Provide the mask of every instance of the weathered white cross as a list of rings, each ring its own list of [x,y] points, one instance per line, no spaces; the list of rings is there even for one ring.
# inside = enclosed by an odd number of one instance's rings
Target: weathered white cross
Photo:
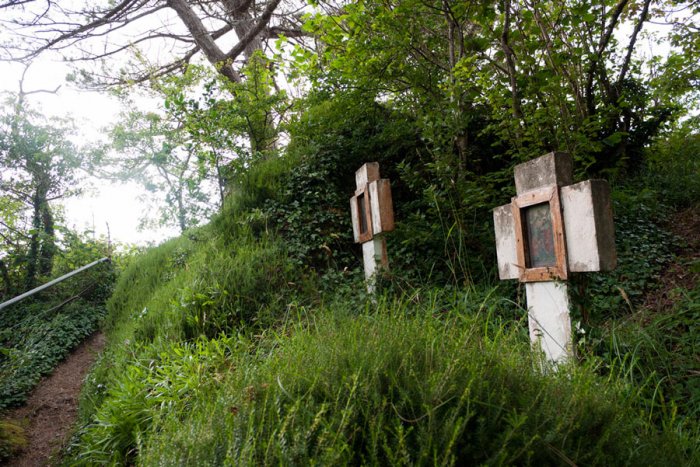
[[[380,179],[379,172],[379,165],[376,161],[364,164],[355,174],[356,182],[355,194],[350,200],[354,242],[362,244],[364,267],[368,290],[371,294],[374,290],[373,277],[378,268],[388,269],[388,258],[384,233],[394,230],[394,220],[390,184],[388,179]]]
[[[553,152],[515,167],[516,196],[511,203],[493,210],[499,272],[500,279],[517,279],[525,283],[528,312],[529,333],[533,347],[538,346],[550,361],[561,362],[574,357],[566,280],[570,272],[586,272],[610,270],[616,266],[616,256],[610,192],[607,182],[603,180],[589,180],[572,185],[573,162],[569,153]]]

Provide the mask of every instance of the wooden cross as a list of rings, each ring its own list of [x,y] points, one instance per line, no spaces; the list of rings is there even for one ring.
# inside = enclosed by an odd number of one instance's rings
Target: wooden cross
[[[374,290],[372,279],[378,268],[388,269],[388,259],[386,245],[385,233],[394,230],[394,220],[390,184],[389,179],[380,179],[379,172],[379,165],[376,161],[364,164],[355,174],[356,182],[355,195],[350,199],[350,203],[354,241],[362,244],[364,267],[368,290],[371,294]]]
[[[617,265],[609,185],[603,180],[589,180],[572,185],[573,161],[568,153],[553,152],[515,167],[516,196],[511,203],[493,210],[500,280],[515,279],[525,283],[530,337],[533,347],[539,347],[550,361],[561,362],[574,357],[566,280],[571,272],[611,271]]]

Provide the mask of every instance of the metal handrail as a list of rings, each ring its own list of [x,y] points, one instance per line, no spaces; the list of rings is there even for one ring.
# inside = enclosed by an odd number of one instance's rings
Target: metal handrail
[[[33,289],[7,301],[0,304],[0,310],[24,299],[65,280],[83,271],[91,268],[97,264],[110,261],[110,258],[105,257],[84,266],[66,274],[47,283]]]

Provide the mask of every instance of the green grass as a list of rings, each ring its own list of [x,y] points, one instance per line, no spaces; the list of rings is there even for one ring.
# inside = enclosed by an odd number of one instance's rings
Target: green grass
[[[670,433],[657,434],[634,407],[634,389],[616,377],[600,378],[590,366],[563,368],[556,372],[540,373],[517,329],[484,325],[503,303],[496,297],[484,302],[476,313],[466,313],[463,306],[472,297],[462,294],[443,295],[422,291],[412,296],[365,304],[364,308],[336,303],[326,308],[296,307],[283,324],[268,331],[175,343],[158,342],[130,347],[132,358],[106,388],[105,398],[81,432],[69,463],[81,464],[196,465],[294,465],[499,464],[556,465],[569,462],[588,465],[683,464],[696,454],[683,452],[683,439]]]
[[[525,315],[513,287],[484,284],[462,287],[421,284],[399,273],[380,281],[381,294],[374,300],[366,295],[361,271],[341,269],[320,273],[299,262],[299,249],[279,232],[275,232],[258,210],[269,194],[262,185],[279,183],[279,178],[252,176],[247,182],[256,186],[234,192],[223,212],[212,223],[146,252],[124,271],[108,304],[108,345],[86,382],[81,398],[80,423],[64,456],[65,465],[344,465],[463,464],[510,465],[698,465],[698,390],[691,374],[697,353],[697,294],[689,293],[671,313],[644,320],[633,314],[616,287],[623,287],[636,302],[654,281],[664,264],[646,264],[644,255],[662,255],[665,262],[673,260],[671,238],[655,225],[639,223],[631,215],[621,224],[621,271],[590,280],[588,335],[580,341],[581,359],[570,367],[547,368],[530,352]]]
[[[700,289],[688,291],[678,290],[679,297],[671,310],[642,310],[631,316],[613,323],[609,327],[601,329],[597,336],[597,344],[606,366],[615,367],[624,378],[639,391],[638,403],[645,404],[649,419],[660,425],[675,425],[695,434],[700,440],[700,427],[697,422],[700,417],[700,381],[697,376],[698,361],[697,357],[700,353],[700,328],[697,323],[700,319]]]

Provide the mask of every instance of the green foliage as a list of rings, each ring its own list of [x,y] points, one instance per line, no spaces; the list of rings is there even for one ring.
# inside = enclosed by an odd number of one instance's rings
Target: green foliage
[[[618,261],[617,266],[613,272],[578,275],[575,280],[574,292],[579,292],[575,298],[581,310],[581,319],[587,324],[592,317],[595,322],[613,317],[625,316],[640,306],[645,293],[657,283],[661,273],[674,258],[673,251],[677,245],[677,240],[658,224],[668,215],[669,209],[656,203],[652,192],[648,190],[637,191],[635,184],[631,188],[615,192],[614,208],[615,214],[615,236]]]
[[[93,424],[79,433],[82,443],[91,447],[91,452],[78,454],[77,460],[86,455],[86,463],[109,463],[124,464],[133,458],[133,448],[141,442],[141,438],[163,413],[185,413],[191,410],[197,395],[215,390],[231,367],[224,357],[230,348],[236,348],[235,338],[210,341],[200,340],[190,343],[186,342],[165,346],[154,344],[141,347],[133,343],[125,344],[138,354],[139,363],[132,361],[119,375],[117,384],[103,389],[105,401],[95,415]]]
[[[60,361],[74,348],[97,329],[105,313],[104,300],[111,292],[111,284],[115,280],[110,264],[101,264],[79,276],[69,279],[59,287],[43,292],[31,299],[26,299],[2,310],[0,314],[0,403],[0,409],[21,404],[43,375],[49,374]]]
[[[216,203],[212,202],[207,183],[208,171],[202,170],[198,163],[199,155],[194,143],[188,139],[182,116],[167,112],[162,116],[156,113],[131,110],[121,116],[121,120],[110,129],[111,149],[96,162],[99,172],[109,172],[112,177],[126,181],[139,181],[149,192],[162,196],[162,202],[157,205],[160,216],[156,218],[145,218],[143,224],[153,223],[157,225],[177,225],[181,232],[198,224],[200,219],[209,215]]]
[[[645,82],[635,62],[625,63],[624,46],[595,40],[619,25],[607,3],[591,7],[583,2],[520,4],[425,2],[406,0],[390,5],[370,1],[346,6],[337,16],[312,15],[305,26],[324,46],[318,55],[297,48],[298,73],[309,76],[316,88],[294,106],[297,112],[287,126],[289,145],[281,156],[274,146],[285,96],[274,92],[269,64],[260,56],[251,61],[243,84],[217,83],[193,68],[182,77],[161,83],[168,111],[175,115],[197,150],[201,170],[225,167],[217,176],[228,181],[229,194],[221,213],[209,224],[146,252],[126,269],[108,306],[109,345],[88,380],[82,396],[80,425],[67,452],[67,464],[201,465],[244,464],[593,464],[690,464],[698,462],[697,387],[691,377],[696,353],[697,294],[688,294],[672,317],[659,317],[654,331],[628,317],[672,258],[673,239],[654,221],[666,211],[654,185],[644,191],[631,183],[615,193],[619,269],[581,280],[577,304],[586,333],[580,341],[582,365],[553,371],[531,357],[522,307],[514,287],[485,288],[495,277],[490,209],[512,196],[512,165],[553,149],[572,151],[580,170],[624,177],[623,168],[641,169],[642,150],[679,111],[673,102],[652,102],[661,84]],[[379,279],[380,297],[368,298],[359,270],[359,251],[352,242],[347,203],[354,190],[353,172],[367,161],[379,161],[383,176],[391,179],[397,226],[389,241],[393,273]],[[681,174],[695,168],[691,148],[676,161],[671,148],[680,148],[680,137],[668,137],[668,152],[648,157],[648,166]],[[680,192],[668,195],[677,206],[690,203]],[[204,95],[192,97],[192,84],[203,87]],[[637,12],[626,10],[621,18],[637,18]],[[223,154],[236,154],[223,165]]]
[[[700,436],[697,420],[700,415],[700,387],[697,379],[694,375],[697,364],[696,357],[699,351],[700,333],[697,323],[700,316],[700,290],[675,290],[675,303],[668,309],[641,312],[600,331],[598,349],[609,367],[615,367],[631,384],[638,388],[640,402],[647,409],[649,418],[661,426],[676,425],[678,430],[696,438]]]
[[[59,312],[47,312],[51,309],[47,303],[36,305],[18,306],[18,313],[22,313],[26,318],[14,324],[7,323],[10,316],[3,315],[0,337],[2,344],[2,355],[0,359],[0,408],[18,405],[25,401],[28,393],[39,381],[42,376],[49,374],[60,361],[74,348],[97,329],[100,320],[104,315],[104,308],[100,308],[83,301],[77,301],[67,305]]]
[[[692,122],[674,131],[665,137],[660,138],[651,145],[647,151],[646,164],[647,175],[644,179],[646,186],[657,192],[664,203],[678,208],[690,206],[700,201],[700,134],[698,130],[696,117],[694,126]]]
[[[580,321],[579,348],[587,359],[600,359],[602,373],[616,372],[638,391],[638,405],[645,407],[650,420],[660,426],[676,425],[678,431],[690,437],[700,436],[696,420],[700,410],[700,392],[691,371],[700,338],[696,324],[698,309],[698,289],[677,289],[666,291],[673,303],[666,308],[654,309],[645,308],[645,296],[659,287],[667,287],[660,279],[677,258],[673,253],[679,249],[679,241],[665,229],[673,211],[664,202],[677,202],[676,206],[684,206],[686,202],[679,202],[682,190],[668,186],[668,191],[659,188],[666,172],[662,169],[654,174],[642,172],[614,192],[616,243],[619,264],[613,272],[582,275],[576,278],[573,286],[576,320]],[[677,174],[681,184],[686,175]],[[670,162],[659,157],[663,165]]]
[[[54,257],[57,252],[57,226],[56,213],[49,201],[75,194],[74,185],[78,178],[78,170],[85,165],[79,150],[70,140],[74,128],[68,120],[54,119],[49,123],[27,105],[24,93],[8,101],[0,111],[0,212],[4,216],[0,226],[0,273],[4,290],[0,290],[0,297],[7,297],[35,287],[38,277],[48,277],[52,271]]]
[[[286,93],[276,88],[270,60],[260,53],[256,53],[248,61],[242,72],[246,79],[239,83],[234,83],[218,75],[214,75],[201,67],[191,66],[182,77],[171,76],[153,83],[154,88],[165,97],[164,105],[167,113],[179,121],[191,144],[197,151],[199,168],[203,172],[213,170],[223,188],[246,172],[255,162],[275,155],[280,129],[278,120],[284,113],[287,103]]]
[[[392,246],[399,270],[411,272],[419,281],[461,284],[493,278],[493,259],[490,209],[513,196],[511,166],[555,149],[572,153],[579,176],[594,174],[612,177],[643,168],[645,148],[665,127],[683,114],[677,99],[688,94],[687,88],[661,92],[668,79],[646,79],[644,70],[628,52],[639,46],[636,36],[618,41],[615,33],[625,24],[642,26],[650,17],[635,6],[624,6],[618,13],[611,2],[595,5],[583,1],[541,2],[525,5],[510,2],[480,2],[453,3],[403,0],[388,5],[384,2],[367,1],[309,15],[304,28],[324,45],[316,54],[298,48],[295,53],[296,72],[311,79],[314,99],[299,120],[303,127],[290,126],[293,152],[300,137],[309,143],[307,154],[340,146],[344,138],[353,140],[350,151],[367,147],[375,128],[358,121],[351,131],[338,132],[345,123],[370,112],[356,110],[380,107],[389,125],[406,129],[405,151],[381,165],[399,191],[395,201],[398,223]],[[289,230],[303,232],[302,239],[319,233],[314,224],[332,225],[333,219],[304,215],[301,224]],[[298,257],[315,256],[313,263],[328,261],[318,246],[330,246],[336,259],[341,243],[316,242],[316,252],[306,251],[307,243],[292,241],[301,248]],[[663,171],[671,176],[685,168],[689,178],[698,173],[689,154],[676,170]],[[324,185],[318,196],[323,200],[343,199]],[[320,170],[321,178],[342,168],[341,160],[330,158],[331,170]],[[333,126],[318,125],[316,115],[324,115]],[[326,209],[313,215],[330,217],[332,211]],[[285,207],[299,213],[287,196]],[[368,150],[362,162],[378,157]],[[324,165],[314,162],[311,173]]]
[[[355,190],[354,172],[365,162],[378,161],[382,169],[382,177],[392,177],[394,202],[398,213],[401,213],[401,203],[406,195],[393,168],[402,160],[410,157],[416,146],[415,136],[410,123],[372,101],[367,100],[360,92],[336,96],[332,99],[321,93],[298,105],[306,110],[290,126],[291,139],[287,157],[296,162],[287,174],[277,196],[267,204],[265,209],[275,228],[286,241],[290,255],[298,265],[323,270],[330,266],[339,269],[352,266],[356,258],[347,211],[348,201]]]
[[[673,462],[689,461],[675,437],[659,438],[645,430],[643,421],[635,411],[624,386],[597,378],[590,368],[567,368],[545,376],[533,370],[524,339],[498,326],[484,333],[483,322],[499,305],[498,299],[485,299],[472,315],[463,308],[475,298],[467,294],[438,295],[416,289],[414,296],[395,300],[381,298],[375,310],[362,310],[337,301],[331,309],[313,310],[297,305],[284,325],[247,338],[239,334],[187,343],[128,344],[132,357],[104,389],[107,397],[80,434],[80,444],[71,447],[71,463],[135,463],[139,465],[306,464],[454,464],[476,463],[557,464],[564,460],[595,465]]]
[[[696,317],[697,296],[689,299],[674,319],[658,320],[659,332],[620,324],[629,311],[628,299],[636,302],[671,256],[672,239],[648,219],[664,212],[652,193],[629,189],[615,193],[620,261],[619,275],[600,275],[590,281],[583,365],[543,373],[527,347],[526,313],[509,296],[512,288],[484,289],[481,285],[414,288],[421,266],[383,278],[378,287],[385,292],[373,302],[365,293],[361,274],[326,265],[311,250],[299,251],[303,235],[333,238],[325,227],[342,228],[340,206],[337,219],[314,212],[347,204],[347,183],[363,154],[351,152],[358,135],[342,136],[361,122],[325,103],[316,110],[330,123],[344,115],[353,124],[306,127],[308,139],[293,140],[297,152],[286,158],[270,158],[253,165],[234,189],[223,212],[210,224],[148,251],[125,270],[109,304],[109,345],[88,379],[82,395],[80,424],[67,452],[66,464],[286,464],[339,463],[554,464],[570,462],[594,465],[688,463],[697,462],[696,384],[688,377],[697,351],[695,333],[686,330]],[[397,211],[416,212],[425,200],[403,185],[410,175],[397,175]],[[438,242],[456,235],[447,221],[437,243],[427,232],[423,244],[438,243],[434,255],[444,258],[451,249]],[[381,148],[388,133],[379,132],[369,143]],[[414,227],[401,234],[402,225],[394,235],[404,244]],[[414,248],[412,259],[418,262],[426,249]],[[454,246],[469,240],[455,237]],[[651,255],[663,262],[648,262]]]
[[[642,25],[651,17],[631,5],[618,12],[613,1],[594,5],[584,1],[541,2],[525,5],[513,2],[463,2],[455,4],[435,1],[401,0],[390,5],[379,1],[367,1],[308,16],[305,29],[324,44],[319,54],[296,53],[296,61],[317,87],[327,89],[359,88],[376,95],[375,99],[414,115],[437,163],[451,163],[455,183],[472,171],[480,175],[491,171],[495,155],[522,161],[556,149],[569,151],[585,170],[616,172],[619,168],[639,166],[641,150],[665,123],[680,116],[679,107],[669,96],[688,95],[688,86],[664,94],[667,99],[652,99],[669,79],[647,80],[642,68],[626,52],[635,50],[640,43],[635,35],[616,40],[623,25]],[[496,151],[482,141],[485,137],[500,146]],[[681,63],[695,62],[687,58]]]

